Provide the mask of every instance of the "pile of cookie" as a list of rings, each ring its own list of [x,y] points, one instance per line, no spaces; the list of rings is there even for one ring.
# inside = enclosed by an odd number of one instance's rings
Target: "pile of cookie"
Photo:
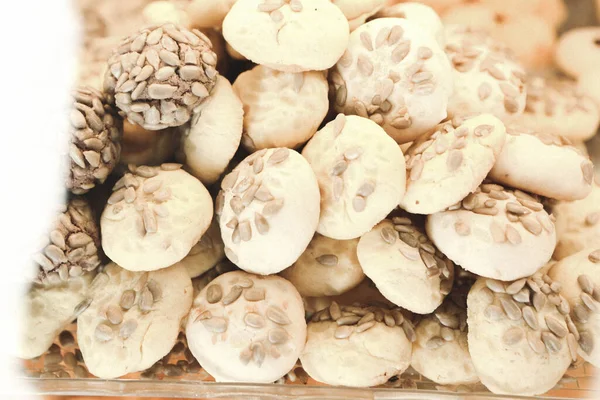
[[[557,44],[558,67],[581,81],[550,78],[538,70],[550,63],[544,45],[554,46],[556,27],[565,19],[561,2],[527,1],[531,9],[506,11],[505,1],[486,0],[463,6],[459,0],[414,3],[378,0],[288,0],[138,1],[122,4],[81,1],[86,22],[80,84],[73,92],[68,170],[64,182],[70,196],[35,258],[35,272],[23,306],[21,358],[32,359],[44,354],[65,326],[76,320],[79,349],[88,372],[100,378],[115,378],[150,368],[172,350],[183,332],[194,359],[218,382],[273,383],[294,369],[298,361],[311,378],[324,384],[365,387],[381,385],[410,368],[441,385],[481,383],[494,393],[536,395],[552,389],[571,365],[581,359],[600,367],[600,184],[583,142],[596,134],[600,119],[596,79],[588,77],[600,56],[600,27],[567,34]],[[534,35],[508,40],[508,26],[541,26]]]

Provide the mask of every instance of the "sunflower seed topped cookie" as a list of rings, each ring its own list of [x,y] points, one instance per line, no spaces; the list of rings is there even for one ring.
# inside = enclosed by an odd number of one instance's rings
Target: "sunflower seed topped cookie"
[[[576,328],[573,333],[579,345],[579,353],[583,359],[595,366],[600,368],[600,246],[596,247],[589,247],[562,260],[553,265],[548,273],[550,277],[561,284],[562,288],[561,294],[568,301],[570,308],[570,316]]]
[[[498,184],[484,183],[473,193],[446,211],[427,216],[426,228],[428,236],[443,254],[466,270],[485,277],[508,281],[530,276],[546,264],[550,259],[556,244],[556,234],[553,220],[544,209],[537,197],[518,190],[509,190]]]
[[[432,214],[446,209],[464,198],[481,184],[496,161],[504,145],[506,134],[504,124],[497,118],[490,114],[483,114],[469,119],[458,119],[440,124],[432,131],[419,137],[406,152],[407,176],[407,190],[399,206],[411,213],[420,214]]]
[[[446,109],[452,90],[452,68],[432,33],[413,21],[399,18],[379,18],[362,25],[351,34],[348,48],[329,75],[330,84],[335,94],[334,107],[337,112],[352,114],[371,119],[385,129],[390,136],[399,143],[406,143],[432,128],[447,116]]]
[[[237,0],[223,21],[223,33],[226,40],[234,49],[253,62],[281,71],[294,72],[326,70],[334,65],[343,53],[348,42],[349,28],[348,21],[340,9],[328,0]]]
[[[428,5],[416,2],[403,2],[396,4],[387,6],[383,8],[375,14],[374,18],[403,18],[417,23],[425,29],[430,30],[434,35],[440,46],[444,46],[445,42],[445,37],[444,28],[441,20],[437,13]]]
[[[221,191],[217,197],[216,208],[226,255],[232,262],[245,271],[260,274],[270,274],[277,273],[293,264],[304,251],[314,235],[318,223],[320,195],[316,177],[308,162],[296,151],[286,148],[262,149],[249,156],[234,168],[221,182]]]
[[[71,141],[69,149],[70,169],[66,184],[68,189],[75,194],[83,194],[87,192],[98,184],[102,184],[113,170],[119,160],[121,148],[120,143],[122,132],[122,121],[116,114],[115,110],[109,105],[105,95],[97,90],[90,87],[80,87],[72,92],[74,103],[70,115],[70,129]]]
[[[79,317],[77,321],[78,342],[86,365],[90,373],[100,378],[108,379],[147,369],[167,354],[176,343],[181,320],[189,312],[192,302],[192,283],[184,267],[177,266],[150,272],[130,272],[111,262],[97,277],[93,287],[91,304]]]
[[[561,294],[561,285],[545,274],[537,273],[531,277],[508,282],[479,278],[468,294],[468,347],[477,373],[482,383],[493,393],[516,395],[536,395],[544,393],[553,388],[564,374],[569,366],[577,357],[577,331],[569,316],[569,306],[566,300]]]
[[[219,276],[200,292],[194,302],[194,307],[190,312],[186,329],[186,334],[190,350],[206,371],[212,375],[217,382],[241,382],[272,383],[283,376],[292,369],[304,347],[306,336],[306,325],[302,300],[292,284],[279,276],[259,276],[240,271],[233,271]]]
[[[588,72],[597,70],[598,62],[600,62],[600,47],[598,39],[600,36],[600,27],[596,26],[587,26],[569,30],[561,36],[556,46],[555,55],[556,64],[562,71],[571,76],[577,78],[581,75]]]
[[[128,171],[116,184],[101,217],[102,247],[107,256],[122,267],[132,271],[149,271],[167,267],[181,260],[186,256],[208,228],[213,215],[213,203],[209,193],[200,181],[181,169],[181,164],[163,164],[159,167],[139,166],[130,165]]]
[[[303,144],[313,136],[326,115],[329,108],[327,79],[322,72],[316,71],[293,73],[282,72],[260,65],[239,75],[233,85],[234,89],[244,106],[244,131],[242,142],[245,148],[251,152],[265,148],[278,147],[296,148]]]
[[[357,251],[358,239],[344,240],[336,240],[328,238],[317,233],[313,238],[305,251],[293,265],[281,272],[281,276],[290,281],[296,288],[302,296],[314,297],[339,295],[356,287],[364,278],[364,274],[357,257]]]
[[[416,338],[413,325],[399,308],[390,310],[377,307],[341,306],[334,302],[331,306],[313,315],[311,321],[308,325],[306,346],[300,358],[303,368],[314,380],[331,385],[339,385],[355,387],[368,387],[383,384],[391,377],[402,373],[408,368],[411,360],[412,343]]]
[[[391,220],[385,219],[369,232],[362,236],[358,245],[357,252],[360,264],[365,274],[374,282],[381,293],[389,300],[395,304],[410,311],[421,314],[430,313],[438,307],[452,288],[454,276],[454,264],[438,250],[424,233],[422,229],[409,218],[405,216],[395,217]]]
[[[492,40],[484,32],[457,25],[448,25],[446,29],[446,53],[450,59],[453,67],[454,87],[454,93],[449,102],[448,109],[449,116],[479,112],[491,113],[502,120],[522,113],[525,107],[526,94],[524,82],[525,72],[504,46]]]
[[[324,236],[339,240],[346,240],[356,238],[368,231],[398,205],[405,191],[405,163],[401,151],[395,142],[387,136],[384,130],[371,120],[357,116],[346,116],[339,114],[334,120],[318,131],[304,148],[302,154],[309,162],[317,177],[321,193],[321,214],[317,231]]]
[[[109,65],[105,76],[104,89],[114,100],[120,114],[131,122],[150,130],[158,130],[173,126],[181,126],[190,120],[192,111],[211,93],[215,84],[217,75],[216,65],[217,61],[215,53],[211,50],[212,44],[204,34],[195,29],[191,31],[169,23],[158,27],[146,28],[123,40],[108,61]]]
[[[507,129],[507,139],[502,151],[488,176],[497,182],[547,197],[563,200],[576,200],[585,198],[591,191],[594,178],[594,166],[588,157],[572,146],[569,140],[563,137],[537,132],[514,125],[510,125]]]

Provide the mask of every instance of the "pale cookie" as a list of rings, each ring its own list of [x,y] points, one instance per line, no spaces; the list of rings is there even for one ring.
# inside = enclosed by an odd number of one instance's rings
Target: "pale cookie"
[[[364,274],[357,257],[357,251],[358,239],[346,240],[334,240],[316,233],[305,251],[293,265],[281,272],[281,276],[290,281],[302,296],[314,297],[339,295],[356,287],[364,278]]]
[[[192,25],[199,28],[221,28],[223,21],[225,17],[237,0],[192,0],[187,7],[187,14]]]
[[[220,232],[219,225],[217,219],[213,219],[209,227],[200,240],[191,249],[187,256],[181,260],[178,264],[183,265],[192,279],[203,274],[212,268],[218,263],[225,258],[224,247]]]
[[[35,285],[26,293],[19,308],[21,309],[19,325],[21,338],[15,354],[18,358],[30,359],[42,355],[52,344],[57,335],[81,313],[89,304],[88,293],[93,274],[86,274],[52,286],[43,287]]]
[[[553,206],[552,210],[556,218],[556,227],[558,242],[553,255],[553,259],[560,260],[570,255],[578,252],[587,247],[600,247],[600,177],[597,176],[592,188],[592,192],[585,198],[581,200],[569,202],[559,202]]]
[[[133,271],[150,271],[170,266],[184,258],[198,241],[207,229],[213,216],[213,203],[209,193],[200,181],[181,169],[179,164],[163,164],[159,167],[130,166],[130,172],[126,173],[116,184],[101,217],[102,246],[105,253],[110,259],[126,269]]]
[[[142,18],[145,26],[157,26],[168,23],[175,24],[187,28],[191,27],[190,19],[188,15],[187,8],[184,8],[182,3],[168,0],[154,0],[147,4],[142,11]],[[198,24],[193,26],[198,27]]]
[[[234,264],[246,271],[264,275],[277,273],[293,264],[305,250],[314,235],[318,223],[320,195],[316,177],[308,162],[298,152],[285,148],[260,150],[245,159],[221,181],[221,191],[217,197],[216,208],[226,255]]]
[[[371,120],[356,116],[346,116],[339,114],[334,121],[330,122],[315,135],[304,148],[302,154],[309,162],[317,177],[321,193],[321,214],[317,232],[332,239],[344,240],[356,238],[367,232],[395,208],[405,192],[405,163],[400,149],[384,130]]]
[[[559,40],[556,48],[555,57],[556,64],[562,71],[571,76],[576,78],[585,73],[597,70],[600,59],[600,27],[594,26],[581,27],[570,30],[562,35]]]
[[[491,114],[483,114],[469,119],[443,123],[430,132],[418,138],[405,154],[407,169],[407,186],[405,195],[400,203],[401,207],[410,213],[419,214],[431,214],[442,211],[462,200],[480,185],[494,165],[503,147],[506,137],[506,131],[503,123]]]
[[[549,66],[552,62],[552,57],[556,40],[556,34],[553,26],[538,14],[509,13],[502,10],[496,11],[483,4],[468,4],[451,10],[445,14],[442,19],[445,25],[460,25],[471,28],[485,31],[495,40],[504,44],[511,49],[517,59],[528,69],[539,69]]]
[[[493,393],[499,394],[532,396],[542,394],[553,388],[563,376],[572,361],[576,360],[577,344],[570,330],[573,325],[569,319],[566,300],[560,295],[560,285],[550,279],[547,275],[537,274],[531,278],[505,283],[480,277],[468,294],[468,346],[475,369],[482,383]]]
[[[327,80],[322,72],[317,71],[294,73],[282,72],[259,65],[250,70],[240,74],[233,84],[233,88],[243,104],[244,112],[242,145],[250,152],[266,148],[277,147],[297,148],[313,136],[326,115],[329,107]]]
[[[443,24],[440,18],[433,8],[424,4],[413,2],[405,2],[385,7],[375,14],[374,18],[404,18],[420,25],[425,30],[429,30],[435,37],[440,46],[444,46],[445,42],[445,36]]]
[[[513,191],[496,184],[484,183],[475,191],[458,204],[445,211],[428,216],[426,226],[428,235],[443,254],[466,270],[482,276],[505,281],[513,280],[532,275],[549,261],[556,244],[556,234],[553,221],[536,198],[518,190]]]
[[[124,165],[132,164],[137,165],[158,165],[172,158],[180,142],[180,134],[176,130],[172,128],[156,131],[149,131],[136,124],[132,124],[126,120],[123,121],[123,137],[121,143],[121,153],[120,162]]]
[[[511,55],[504,46],[494,41],[485,33],[462,26],[452,25],[446,27],[446,52],[452,63],[455,91],[449,102],[448,113],[450,117],[461,114],[476,112],[484,112],[491,113],[502,120],[522,113],[525,107],[526,95],[524,82],[525,72],[521,66]]]
[[[281,71],[294,72],[326,70],[333,66],[342,55],[348,43],[349,27],[348,21],[340,9],[328,0],[292,0],[288,2],[269,0],[238,0],[227,14],[223,22],[223,33],[226,40],[233,48],[253,62]]]
[[[409,142],[433,127],[446,117],[448,99],[452,93],[452,69],[447,58],[432,33],[417,23],[407,19],[395,18],[380,18],[368,22],[352,32],[347,50],[331,72],[329,77],[330,83],[335,91],[334,107],[337,112],[352,114],[371,119],[384,128],[387,133],[399,143]]]
[[[594,136],[597,130],[600,119],[600,112],[593,100],[578,90],[575,83],[571,81],[546,80],[540,77],[529,78],[527,85],[527,96],[525,112],[512,120],[516,123],[527,128],[554,135],[562,135],[574,142],[585,141]]]
[[[379,11],[385,4],[386,0],[331,0],[332,3],[339,7],[348,20],[350,31],[354,30],[366,22],[367,19]]]
[[[413,346],[411,365],[418,373],[439,384],[446,385],[472,384],[479,381],[469,351],[467,340],[467,321],[466,304],[461,306],[446,298],[444,303],[431,315],[424,317],[415,328],[416,340]]]
[[[300,359],[304,370],[315,380],[329,385],[357,387],[368,387],[382,384],[392,377],[400,374],[408,368],[411,360],[412,343],[415,339],[414,329],[411,322],[403,315],[400,309],[389,310],[373,307],[340,306],[333,302],[330,307],[315,314],[308,326],[307,342]]]
[[[228,80],[218,75],[216,84],[210,97],[196,108],[190,123],[182,130],[181,151],[186,169],[193,175],[206,185],[214,184],[224,171],[236,152],[240,144],[242,133],[244,112],[242,103],[237,96]]]
[[[578,77],[577,84],[577,92],[578,92],[590,98],[595,102],[596,106],[600,109],[600,71],[594,70],[582,74]]]
[[[428,314],[437,308],[452,288],[454,276],[454,264],[442,254],[422,232],[422,228],[417,227],[408,217],[394,217],[393,220],[384,220],[369,232],[361,237],[357,251],[360,264],[365,274],[374,282],[381,293],[389,300],[398,306],[419,314]]]
[[[579,345],[578,355],[596,367],[600,367],[600,248],[597,248],[588,248],[578,253],[572,255],[555,264],[550,270],[549,274],[551,278],[559,282],[562,287],[562,294],[568,302],[570,310],[570,315],[576,328],[573,332],[574,336],[571,340],[577,340]]]
[[[306,339],[306,323],[304,319],[304,310],[300,296],[291,283],[278,276],[259,276],[239,271],[222,274],[211,282],[197,297],[186,327],[186,334],[190,350],[206,371],[214,377],[217,382],[238,382],[271,383],[282,377],[294,367],[304,347]]]
[[[90,305],[77,319],[77,329],[78,341],[86,366],[91,374],[104,379],[116,378],[134,372],[145,370],[166,355],[176,343],[181,320],[189,312],[192,302],[192,287],[191,280],[183,267],[177,266],[151,272],[130,272],[111,262],[97,277],[97,283],[92,293],[93,299]]]
[[[508,136],[503,149],[494,166],[490,172],[489,177],[499,183],[543,196],[561,200],[576,200],[585,198],[591,192],[594,175],[593,163],[565,138],[536,132],[516,126],[509,126],[507,130]]]

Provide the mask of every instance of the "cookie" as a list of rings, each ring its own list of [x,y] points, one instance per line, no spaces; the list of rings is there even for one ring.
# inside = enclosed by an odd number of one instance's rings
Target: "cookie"
[[[563,201],[559,202],[552,207],[553,214],[556,218],[556,229],[558,241],[553,255],[553,259],[560,260],[570,255],[578,252],[588,247],[600,247],[600,178],[597,176],[592,188],[591,193],[585,198],[581,200],[569,202]]]
[[[503,120],[522,113],[525,107],[526,97],[524,82],[525,72],[522,66],[515,60],[504,46],[494,41],[485,32],[459,25],[446,26],[446,52],[452,63],[454,83],[454,93],[448,104],[448,113],[450,117],[457,115],[477,112],[490,113]]]
[[[562,135],[574,142],[586,141],[595,135],[600,119],[600,112],[593,100],[577,90],[576,83],[570,81],[546,80],[540,77],[531,77],[527,83],[527,94],[526,107],[523,114],[516,117],[511,121],[524,127],[553,135]]]
[[[374,121],[357,116],[346,116],[339,114],[336,119],[317,132],[304,148],[302,154],[310,164],[318,180],[321,193],[321,212],[317,232],[332,239],[345,240],[356,238],[367,232],[397,206],[405,192],[405,163],[401,151],[394,141]]]
[[[196,108],[190,123],[182,130],[181,149],[182,156],[186,170],[206,185],[214,184],[224,171],[236,152],[240,144],[243,127],[244,112],[242,103],[237,96],[228,80],[218,75],[216,84],[210,97]]]
[[[154,0],[146,5],[142,11],[142,17],[145,26],[157,26],[168,23],[175,24],[187,28],[191,27],[190,20],[186,9],[182,8],[182,3],[178,3],[166,0]]]
[[[427,5],[415,2],[405,2],[387,6],[383,8],[375,14],[374,18],[404,18],[420,25],[425,30],[430,30],[433,35],[434,35],[440,46],[444,46],[445,42],[445,36],[443,24],[440,18],[433,8]]]
[[[237,0],[225,17],[223,24],[223,34],[227,42],[242,55],[255,63],[274,69],[287,72],[297,72],[326,70],[333,66],[342,55],[348,43],[349,28],[348,21],[340,9],[328,0],[295,0],[288,2],[273,2],[269,0]]]
[[[513,51],[515,56],[527,69],[539,69],[551,65],[556,38],[554,27],[541,16],[536,13],[523,13],[520,1],[518,7],[514,9],[519,12],[506,12],[507,6],[503,4],[503,10],[495,10],[484,4],[467,4],[452,9],[443,15],[442,19],[445,25],[461,25],[476,29],[484,30],[495,40],[504,44]]]
[[[192,26],[199,28],[221,28],[223,21],[225,17],[237,0],[195,0],[190,2],[186,9]]]
[[[439,306],[452,287],[454,276],[454,264],[438,251],[431,241],[423,234],[423,230],[406,217],[394,217],[393,220],[384,220],[369,232],[361,237],[357,249],[358,259],[365,274],[374,282],[381,293],[394,304],[410,311],[420,314],[426,314],[431,312]]]
[[[213,280],[197,297],[186,327],[186,335],[189,347],[192,353],[206,371],[214,377],[217,382],[238,382],[271,383],[282,377],[293,368],[304,347],[306,338],[306,323],[304,319],[304,310],[300,296],[291,283],[278,276],[259,276],[239,271],[234,271],[222,275]]]
[[[537,274],[530,278],[505,283],[480,277],[470,291],[467,300],[468,346],[475,369],[482,383],[492,392],[498,394],[531,396],[542,394],[553,388],[562,377],[571,363],[576,357],[576,344],[573,340],[573,333],[569,331],[568,313],[564,314],[566,301],[560,294],[560,286],[546,275]]]
[[[387,0],[332,0],[332,3],[339,7],[348,20],[350,31],[354,30],[366,22],[367,19],[375,14],[383,7]]]
[[[594,26],[582,27],[569,30],[560,37],[557,44],[555,54],[555,60],[558,67],[565,73],[575,78],[587,72],[591,72],[597,70],[597,66],[600,61],[600,27]]]
[[[27,359],[38,357],[48,350],[59,333],[77,317],[89,304],[88,296],[93,274],[86,274],[79,277],[73,278],[55,285],[49,286],[34,285],[24,296],[22,300],[20,316],[20,340],[15,355],[20,358]]]
[[[563,0],[529,0],[525,1],[519,0],[478,0],[478,2],[497,13],[501,18],[504,14],[520,16],[526,16],[537,15],[543,19],[554,28],[558,28],[565,20],[567,16],[567,8]]]
[[[126,119],[123,123],[123,137],[121,143],[121,153],[120,162],[124,165],[132,164],[137,165],[159,165],[171,159],[179,145],[182,136],[175,129],[171,128],[155,131],[150,131],[145,129],[138,125],[128,122]]]
[[[490,178],[502,184],[547,197],[562,200],[577,200],[585,198],[591,192],[594,175],[594,167],[588,156],[583,155],[563,137],[540,133],[514,126],[509,126],[507,139],[501,153],[489,174]],[[560,163],[555,162],[560,159]]]
[[[191,249],[187,256],[182,259],[178,264],[182,265],[187,271],[190,277],[193,278],[200,276],[212,268],[218,263],[225,258],[224,247],[221,237],[219,225],[216,219],[213,220],[207,230],[199,241]]]
[[[598,340],[600,336],[600,267],[600,247],[596,248],[587,248],[556,263],[549,271],[549,276],[554,280],[560,283],[562,296],[567,300],[570,310],[570,316],[575,327],[571,341],[577,340],[579,347],[578,355],[596,367],[600,367],[600,344]]]
[[[334,240],[316,233],[305,251],[292,266],[282,271],[280,275],[292,283],[301,295],[308,297],[335,296],[346,292],[357,286],[365,278],[357,257],[357,251],[358,239],[346,240]]]
[[[320,195],[316,177],[309,164],[299,153],[286,148],[262,149],[249,156],[237,166],[221,182],[221,191],[217,198],[216,208],[226,255],[232,262],[245,271],[264,275],[277,273],[293,264],[304,251],[314,235],[318,223]]]
[[[502,121],[490,114],[482,114],[469,119],[458,119],[440,124],[432,131],[419,137],[406,152],[407,180],[406,192],[400,204],[403,209],[414,214],[431,214],[442,211],[462,200],[480,185],[494,165],[503,148],[506,137],[506,131]]]
[[[294,73],[281,72],[260,65],[240,74],[233,84],[233,88],[243,104],[244,110],[244,117],[243,124],[244,132],[242,142],[245,148],[251,152],[262,149],[274,147],[282,147],[297,148],[313,136],[326,115],[329,107],[327,81],[323,73],[317,71]]]
[[[176,343],[181,319],[189,312],[192,302],[192,283],[184,267],[177,266],[150,272],[130,272],[111,262],[97,278],[98,283],[92,293],[92,303],[79,317],[77,321],[78,342],[86,365],[90,373],[99,378],[108,379],[147,369],[167,354]]]
[[[351,33],[348,47],[329,75],[330,84],[334,93],[334,111],[346,114],[352,114],[371,119],[382,127],[395,140],[399,143],[409,142],[433,127],[446,117],[446,110],[448,99],[452,92],[452,79],[451,66],[432,33],[417,23],[407,19],[395,18],[378,18],[361,26]]]
[[[556,234],[553,221],[537,198],[518,190],[508,190],[498,184],[484,183],[476,191],[448,210],[427,217],[426,228],[428,236],[443,254],[466,270],[485,277],[507,281],[518,279],[532,275],[549,261],[556,244]]]
[[[163,164],[159,167],[139,166],[130,166],[130,172],[126,173],[116,184],[101,217],[102,248],[107,256],[122,267],[132,271],[151,271],[172,265],[184,258],[198,241],[207,229],[213,216],[213,203],[209,193],[200,181],[181,169],[181,164]]]

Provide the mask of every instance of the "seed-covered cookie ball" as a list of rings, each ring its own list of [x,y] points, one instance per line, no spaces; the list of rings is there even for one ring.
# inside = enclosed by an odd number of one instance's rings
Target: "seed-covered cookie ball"
[[[108,61],[108,67],[105,77],[104,87],[114,100],[120,114],[131,122],[150,130],[158,130],[173,126],[179,126],[188,122],[194,109],[210,94],[215,84],[217,75],[216,65],[217,59],[209,39],[197,29],[191,31],[171,24],[166,24],[159,27],[143,29],[135,34],[124,39]]]
[[[55,285],[68,280],[73,277],[77,277],[94,271],[100,264],[99,254],[100,240],[99,228],[88,201],[81,197],[75,197],[70,200],[66,206],[64,211],[58,215],[50,233],[47,244],[41,252],[34,255],[33,259],[40,268],[34,282],[46,285]]]
[[[97,90],[90,87],[82,86],[72,91],[73,105],[70,114],[70,128],[71,143],[69,148],[70,164],[69,176],[66,183],[68,189],[75,194],[83,194],[87,192],[98,184],[102,184],[118,163],[121,149],[120,144],[122,133],[122,121],[116,114],[115,110],[108,103],[105,95]]]

